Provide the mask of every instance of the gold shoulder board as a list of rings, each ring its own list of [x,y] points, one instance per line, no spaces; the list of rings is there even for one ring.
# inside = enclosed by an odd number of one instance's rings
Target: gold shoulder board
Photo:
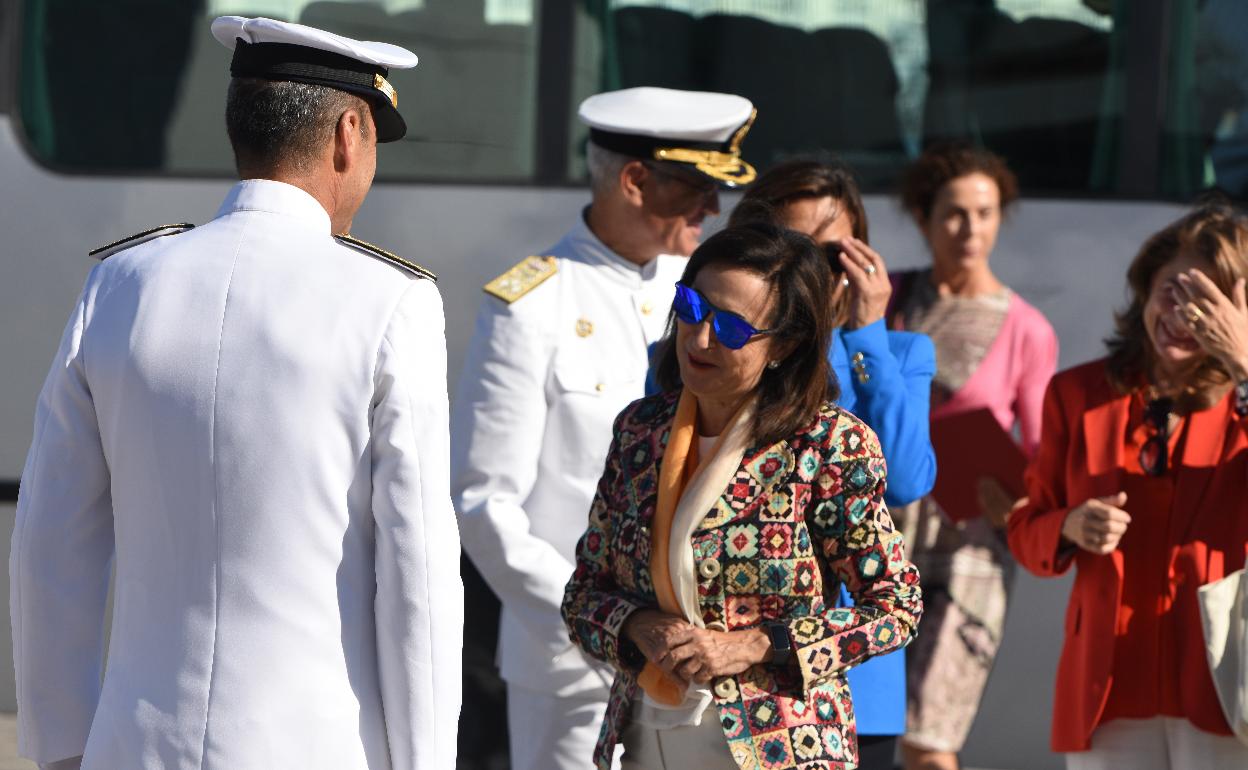
[[[484,286],[484,292],[500,299],[509,304],[515,302],[552,276],[557,272],[557,259],[552,256],[529,256]]]
[[[342,243],[377,257],[418,277],[437,282],[437,276],[427,269],[378,246],[358,239],[346,233],[334,235],[335,239]]]
[[[180,233],[195,227],[195,225],[188,223],[178,223],[155,227],[127,237],[104,246],[91,250],[87,255],[103,260],[119,252],[141,244],[159,237]]]

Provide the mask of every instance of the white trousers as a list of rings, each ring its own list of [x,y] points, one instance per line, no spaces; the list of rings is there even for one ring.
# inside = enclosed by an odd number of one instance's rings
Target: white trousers
[[[1089,751],[1065,754],[1067,770],[1210,770],[1243,770],[1248,767],[1248,747],[1233,737],[1215,735],[1200,730],[1184,719],[1155,717],[1148,719],[1116,719],[1097,727],[1093,734]]]
[[[507,684],[508,727],[511,770],[587,770],[593,767],[592,758],[606,710],[606,696],[592,698],[560,697]],[[619,746],[614,767],[619,768]]]
[[[623,736],[624,752],[620,770],[740,770],[729,751],[726,737],[718,721],[713,705],[699,725],[658,730],[636,723],[630,724]]]

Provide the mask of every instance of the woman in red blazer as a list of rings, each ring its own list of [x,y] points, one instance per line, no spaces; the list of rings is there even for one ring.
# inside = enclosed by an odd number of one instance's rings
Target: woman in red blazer
[[[1233,738],[1219,704],[1206,661],[1196,589],[1244,566],[1248,534],[1248,306],[1244,295],[1248,270],[1248,221],[1225,206],[1206,206],[1152,236],[1127,273],[1131,303],[1118,317],[1107,358],[1060,373],[1051,381],[1044,406],[1041,445],[1027,476],[1028,503],[1009,520],[1009,545],[1021,564],[1039,576],[1056,576],[1075,566],[1076,576],[1065,618],[1065,639],[1058,670],[1052,734],[1053,750],[1068,753],[1067,768],[1248,768],[1248,748]]]

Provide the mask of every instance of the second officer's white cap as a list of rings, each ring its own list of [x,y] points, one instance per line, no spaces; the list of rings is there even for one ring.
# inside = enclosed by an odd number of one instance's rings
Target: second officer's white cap
[[[703,174],[728,186],[746,185],[756,177],[755,169],[741,158],[740,145],[756,117],[756,110],[747,98],[731,94],[650,87],[638,87],[593,95],[582,103],[578,113],[581,120],[590,127],[590,141],[604,148],[627,156],[689,165]]]

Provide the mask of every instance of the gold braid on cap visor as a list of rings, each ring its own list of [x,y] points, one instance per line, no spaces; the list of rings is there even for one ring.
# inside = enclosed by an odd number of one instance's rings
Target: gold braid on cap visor
[[[653,159],[690,164],[703,174],[732,186],[749,184],[757,176],[755,168],[740,157],[740,144],[751,127],[757,115],[756,108],[747,120],[737,130],[732,137],[727,152],[674,147],[670,148],[656,148],[653,153]]]
[[[383,93],[389,100],[393,107],[397,109],[398,99],[396,89],[380,74],[374,74],[373,87]]]

